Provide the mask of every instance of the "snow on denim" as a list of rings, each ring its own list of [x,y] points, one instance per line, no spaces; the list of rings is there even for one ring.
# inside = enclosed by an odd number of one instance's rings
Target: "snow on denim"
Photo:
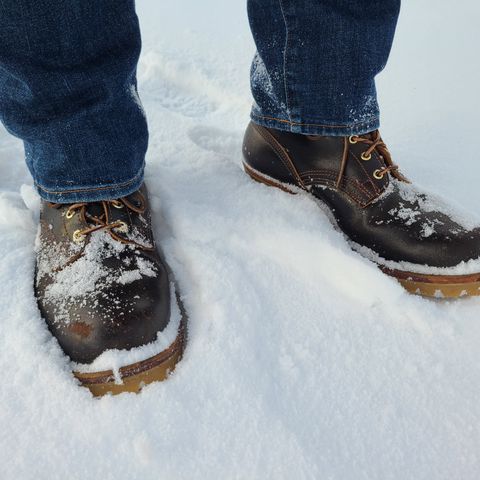
[[[384,68],[390,52],[400,7],[400,0],[248,0],[249,19],[258,51],[252,66],[251,81],[255,104],[252,110],[252,119],[262,125],[297,133],[341,136],[366,133],[379,127],[379,110],[376,97],[375,76]]]
[[[24,141],[26,160],[40,195],[46,200],[65,203],[117,198],[137,190],[143,181],[144,161],[148,138],[147,124],[136,89],[136,68],[141,46],[139,27],[133,0],[3,0],[0,4],[0,118],[8,130]],[[248,0],[249,17],[258,52],[252,67],[252,89],[256,103],[251,114],[255,122],[268,126],[300,133],[339,135],[363,133],[378,128],[378,109],[373,78],[385,66],[391,45],[399,8],[400,0]]]
[[[138,189],[143,180],[144,160],[148,138],[146,121],[136,90],[136,66],[141,47],[139,28],[133,0],[3,0],[0,4],[0,117],[7,129],[24,141],[26,161],[39,192],[44,199],[56,202],[71,202],[114,198],[126,195]]]

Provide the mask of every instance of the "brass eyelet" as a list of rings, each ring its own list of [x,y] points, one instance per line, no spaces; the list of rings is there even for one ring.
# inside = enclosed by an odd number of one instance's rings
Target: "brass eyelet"
[[[84,235],[81,232],[81,230],[75,230],[72,237],[74,242],[77,243],[82,243],[84,239]]]
[[[349,137],[349,142],[350,144],[354,144],[358,143],[357,136],[353,135]]]
[[[378,169],[374,171],[373,176],[378,180],[379,180],[383,179],[384,175],[384,173],[380,170]]]
[[[75,213],[74,211],[69,209],[66,213],[65,216],[68,219],[72,219],[74,217]]]
[[[369,161],[372,157],[372,155],[370,154],[366,155],[364,151],[361,155],[361,159],[364,161]]]
[[[123,233],[127,233],[128,231],[128,225],[124,222],[119,220],[117,228],[116,226],[115,229]]]
[[[120,209],[124,208],[124,207],[123,203],[117,200],[113,200],[112,203],[114,207],[115,208]]]

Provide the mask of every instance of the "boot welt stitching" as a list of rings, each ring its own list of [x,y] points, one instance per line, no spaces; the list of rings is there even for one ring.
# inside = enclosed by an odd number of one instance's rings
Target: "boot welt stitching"
[[[350,191],[345,189],[339,190],[346,195],[353,201],[357,204],[363,208],[376,198],[372,199],[371,200],[371,196],[368,196],[367,199],[362,199],[357,195],[356,190]],[[336,175],[335,178],[330,179],[323,177],[321,180],[325,183],[323,185],[331,188],[337,192],[339,191],[336,187],[336,181],[335,183]],[[316,184],[314,180],[310,185],[323,186],[317,183]]]
[[[366,178],[369,179],[369,180],[374,188],[374,189],[378,196],[380,194],[382,190],[380,190],[376,184],[370,179],[371,175],[369,174],[360,160],[354,153],[350,151],[350,153],[365,174]],[[381,166],[381,165],[380,162],[377,163]]]
[[[342,189],[342,193],[346,195],[348,199],[350,199],[354,203],[360,207],[363,208],[367,205],[369,204],[365,202],[365,201],[359,198],[354,194],[351,192],[343,191]],[[333,180],[329,181],[326,181],[324,186],[332,189],[333,191],[338,192],[336,188],[336,182]]]
[[[304,187],[303,182],[290,157],[285,150],[275,138],[263,127],[255,125],[257,131],[262,137],[274,150],[281,159],[284,165],[291,174],[297,181],[301,187]]]
[[[355,196],[356,199],[360,199],[359,193],[364,193],[367,198],[360,201],[362,204],[366,200],[368,200],[373,196],[369,193],[367,193],[360,189],[360,192],[357,193],[357,184],[352,180],[345,178],[344,180],[347,184],[346,188],[339,188],[341,189],[336,188],[337,191],[340,191],[349,195]],[[310,179],[313,181],[308,184],[320,184],[317,182],[328,182],[329,184],[336,179],[336,175],[331,175],[328,177],[327,175],[321,176],[315,175]]]
[[[378,194],[377,190],[372,191],[368,190],[366,186],[356,179],[352,179],[348,177],[343,177],[342,182],[344,181],[356,188],[358,187],[369,199],[374,195]],[[327,175],[331,177],[335,175],[336,178],[337,174],[331,170],[324,170],[318,169],[316,170],[308,170],[301,173],[302,177],[309,176],[322,177],[323,175]],[[373,182],[369,179],[368,183],[370,186]]]
[[[366,191],[362,185],[355,180],[353,180],[345,176],[343,180],[347,184],[347,188],[334,188],[352,197],[355,201],[361,205],[365,205],[365,203],[374,200],[378,196],[370,192]],[[334,172],[326,170],[322,172],[318,171],[309,171],[312,172],[308,174],[309,180],[313,180],[315,182],[308,182],[309,185],[314,184],[318,182],[324,181],[329,183],[336,179],[337,175]],[[356,194],[358,190],[365,195],[366,198],[362,199]]]
[[[318,169],[316,170],[310,170],[302,173],[302,177],[307,177],[307,180],[311,177],[315,177],[318,179],[325,177],[329,179],[338,177],[336,173],[330,170],[322,170]],[[352,186],[352,188],[357,188],[369,198],[377,192],[372,192],[367,189],[362,183],[355,179],[352,179],[348,177],[343,177],[342,181]],[[303,178],[304,182],[306,179]]]

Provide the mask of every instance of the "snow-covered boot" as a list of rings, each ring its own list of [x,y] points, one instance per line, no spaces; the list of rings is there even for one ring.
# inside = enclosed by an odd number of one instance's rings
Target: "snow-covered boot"
[[[42,202],[39,233],[37,241],[37,257],[35,290],[41,312],[50,330],[74,364],[74,376],[95,395],[128,391],[138,392],[142,386],[151,382],[165,379],[181,357],[185,343],[186,317],[172,274],[154,241],[146,189],[143,187],[135,193],[117,200],[70,204],[56,204]]]
[[[416,188],[400,173],[378,131],[346,137],[310,136],[279,131],[250,123],[246,132],[243,149],[245,170],[253,179],[292,193],[304,192],[311,195],[323,205],[335,226],[343,233],[353,249],[378,264],[385,273],[394,277],[410,292],[433,297],[455,297],[480,294],[480,228],[452,210],[439,199]]]

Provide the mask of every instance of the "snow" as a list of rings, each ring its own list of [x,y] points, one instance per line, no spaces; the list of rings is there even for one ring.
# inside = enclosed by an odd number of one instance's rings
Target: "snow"
[[[476,480],[480,474],[480,299],[428,300],[410,295],[368,261],[352,251],[312,200],[252,183],[241,171],[241,142],[250,107],[248,69],[253,53],[243,2],[177,0],[173,3],[145,0],[137,4],[144,32],[144,48],[139,71],[139,92],[152,129],[147,172],[157,234],[176,273],[190,318],[189,343],[183,360],[167,383],[150,385],[139,395],[128,394],[96,400],[71,377],[71,365],[43,325],[32,292],[38,199],[34,197],[19,142],[2,131],[0,135],[0,364],[3,382],[0,391],[0,478],[5,479],[262,479],[449,479]],[[383,114],[382,135],[404,173],[415,182],[437,192],[475,214],[479,205],[477,145],[480,69],[477,62],[479,4],[465,0],[461,8],[444,0],[431,5],[405,2],[391,61],[378,84]]]

